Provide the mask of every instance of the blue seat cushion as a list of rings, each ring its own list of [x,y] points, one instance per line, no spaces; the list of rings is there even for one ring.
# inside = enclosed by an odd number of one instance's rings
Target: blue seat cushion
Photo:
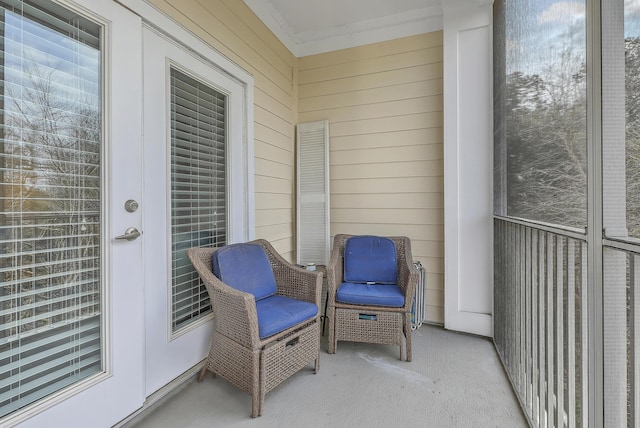
[[[312,303],[278,295],[274,295],[255,302],[256,306],[260,340],[278,333],[316,316],[318,312],[318,307]]]
[[[347,239],[344,252],[344,282],[365,283],[371,282],[379,284],[397,284],[397,270],[396,249],[394,241],[386,237],[366,236],[354,236]]]
[[[336,301],[342,303],[372,306],[401,307],[404,305],[404,296],[401,289],[395,284],[373,284],[353,283],[345,282],[340,285],[336,293]]]
[[[257,300],[276,294],[277,288],[275,278],[267,255],[263,247],[257,244],[240,243],[228,245],[214,252],[212,257],[213,273],[222,281],[235,289],[253,294]]]

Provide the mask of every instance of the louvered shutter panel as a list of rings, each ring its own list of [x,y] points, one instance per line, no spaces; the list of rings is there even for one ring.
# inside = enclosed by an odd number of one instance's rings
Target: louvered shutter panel
[[[328,262],[330,248],[329,229],[329,195],[328,140],[328,120],[306,123],[297,125],[297,264],[305,264],[309,263],[324,264]]]

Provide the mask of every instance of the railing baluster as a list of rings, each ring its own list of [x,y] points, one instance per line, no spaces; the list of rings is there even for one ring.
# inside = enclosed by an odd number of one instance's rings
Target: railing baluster
[[[567,417],[567,428],[575,428],[576,415],[575,402],[576,387],[575,383],[576,369],[576,363],[575,354],[576,350],[575,301],[576,296],[575,287],[576,278],[575,273],[576,264],[575,253],[576,249],[574,240],[569,239],[567,243],[567,312],[566,316],[567,320],[567,358],[567,395],[568,408],[566,409]]]
[[[526,391],[528,383],[526,372],[526,359],[525,361],[526,350],[525,346],[526,340],[525,313],[526,309],[525,294],[525,242],[524,235],[525,227],[521,225],[518,229],[519,244],[517,253],[519,259],[518,286],[515,287],[518,292],[518,303],[519,309],[518,313],[519,319],[519,329],[518,333],[519,349],[518,347],[519,356],[520,390],[526,403]]]
[[[515,363],[517,352],[517,324],[518,320],[516,302],[516,287],[508,287],[509,301],[509,319],[512,320],[512,325],[509,330],[510,334],[509,338],[510,360],[511,373],[513,374],[516,387],[519,391],[519,379],[516,361]],[[517,252],[513,251],[511,256],[510,273],[511,284],[515,284],[517,280],[516,276],[517,264]],[[512,228],[510,235],[511,240],[510,244],[510,248],[516,248],[516,240],[517,228]]]
[[[532,391],[533,377],[532,375],[533,371],[531,355],[532,355],[532,337],[531,320],[532,302],[531,295],[532,289],[531,272],[532,268],[531,249],[531,229],[526,227],[525,234],[525,244],[524,248],[525,268],[525,279],[524,281],[525,287],[525,350],[524,354],[525,360],[525,375],[526,381],[525,400],[527,407],[527,412],[531,414],[533,407],[533,400]]]
[[[581,427],[588,428],[589,414],[588,408],[589,394],[589,372],[588,359],[589,351],[588,328],[588,298],[587,291],[588,277],[587,254],[587,244],[581,241],[581,274],[582,272],[580,291],[581,300],[580,304],[581,308],[581,338],[580,342],[581,346],[581,366],[582,370],[581,383],[581,400],[580,405],[581,417]]]
[[[539,278],[540,282],[539,295],[539,337],[540,341],[539,354],[540,371],[539,386],[540,395],[539,424],[540,427],[546,426],[546,414],[547,410],[546,399],[546,348],[545,299],[545,294],[547,283],[546,277],[545,262],[546,247],[547,245],[546,232],[540,231],[539,263]]]
[[[517,324],[518,318],[517,316],[518,310],[516,306],[516,287],[508,287],[508,293],[510,297],[509,314],[509,319],[515,321],[512,323],[512,327],[509,331],[510,362],[511,372],[514,376],[514,381],[518,390],[519,390],[519,377],[516,363],[517,349]],[[514,250],[511,257],[513,257],[512,263],[510,263],[511,269],[510,276],[511,284],[515,284],[517,279],[516,277],[517,263],[517,254]],[[512,228],[510,236],[511,240],[510,248],[516,248],[516,240],[517,228]]]
[[[520,302],[520,297],[521,291],[519,286],[512,287],[513,293],[515,323],[514,336],[514,350],[513,359],[514,373],[517,373],[517,384],[518,390],[522,390],[523,383],[522,379],[521,360],[521,312],[522,306]],[[514,249],[519,249],[514,252],[516,261],[514,265],[514,282],[511,284],[519,284],[521,275],[521,254],[519,250],[520,247],[520,231],[521,227],[516,227],[514,231]]]
[[[631,305],[632,315],[631,319],[632,343],[630,356],[632,364],[631,368],[633,381],[631,384],[630,399],[632,400],[631,413],[631,426],[640,426],[640,272],[637,271],[640,266],[640,256],[634,254],[630,269],[631,279],[630,283],[631,289]]]
[[[533,373],[532,382],[532,389],[533,405],[531,413],[534,422],[539,422],[539,408],[540,404],[539,391],[539,376],[540,374],[538,348],[538,338],[540,334],[540,329],[538,323],[538,319],[539,305],[538,298],[540,286],[539,274],[538,273],[541,262],[538,257],[539,235],[538,231],[532,230],[532,249],[531,253],[532,259],[532,308],[531,312],[532,316],[532,353],[531,351]]]
[[[547,345],[547,380],[546,384],[547,390],[547,403],[546,422],[547,426],[553,426],[555,402],[554,385],[554,318],[553,306],[554,298],[553,292],[554,284],[554,267],[553,263],[555,250],[554,239],[554,235],[549,233],[547,239],[547,273],[546,296],[546,303],[547,335],[546,339]]]
[[[556,241],[556,281],[555,285],[556,291],[555,302],[556,312],[556,323],[555,327],[556,335],[556,378],[556,385],[555,389],[556,395],[556,427],[564,427],[564,329],[564,319],[563,315],[564,309],[564,298],[563,294],[564,290],[564,242],[566,238],[558,236]]]

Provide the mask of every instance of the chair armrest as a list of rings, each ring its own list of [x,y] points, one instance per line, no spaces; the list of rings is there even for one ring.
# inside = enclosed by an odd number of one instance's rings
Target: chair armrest
[[[216,330],[247,347],[257,349],[260,343],[257,314],[254,295],[240,291],[229,286],[216,277],[211,270],[211,258],[216,248],[193,248],[186,250],[187,255],[201,278],[209,294],[216,323]]]
[[[258,348],[260,343],[258,321],[255,300],[254,296],[249,293],[244,292],[234,289],[219,281],[223,286],[213,287],[213,293],[212,304],[214,312],[216,315],[216,330],[228,337],[247,347],[254,348]]]
[[[344,253],[344,245],[346,240],[353,235],[341,234],[335,235],[330,259],[327,268],[327,288],[328,296],[327,305],[334,306],[335,304],[335,297],[338,286],[342,283],[343,275]]]
[[[276,279],[278,294],[299,300],[310,302],[316,304],[320,311],[321,303],[321,296],[323,276],[321,272],[308,271],[295,265],[287,266],[284,265],[274,270],[274,275]]]
[[[320,311],[321,303],[322,279],[322,274],[319,272],[308,271],[285,260],[273,247],[268,241],[260,239],[251,242],[262,245],[269,258],[276,282],[277,290],[277,294],[296,299],[316,304]]]
[[[411,311],[412,303],[419,278],[419,273],[413,261],[410,243],[409,239],[405,237],[401,238],[393,238],[397,240],[398,246],[398,250],[402,252],[398,256],[398,285],[404,294],[405,302],[404,309],[407,311]]]

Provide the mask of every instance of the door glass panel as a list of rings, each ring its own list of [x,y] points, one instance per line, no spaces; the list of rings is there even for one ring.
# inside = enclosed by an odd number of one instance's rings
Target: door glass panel
[[[102,314],[101,187],[101,75],[100,26],[49,1],[32,2],[0,1],[0,8],[0,142],[0,417],[103,370]]]
[[[192,247],[219,246],[225,245],[227,221],[226,206],[226,96],[207,85],[173,68],[171,72],[171,195],[172,279],[172,328],[174,332],[211,313],[211,307],[206,289],[185,254],[185,249]]]

